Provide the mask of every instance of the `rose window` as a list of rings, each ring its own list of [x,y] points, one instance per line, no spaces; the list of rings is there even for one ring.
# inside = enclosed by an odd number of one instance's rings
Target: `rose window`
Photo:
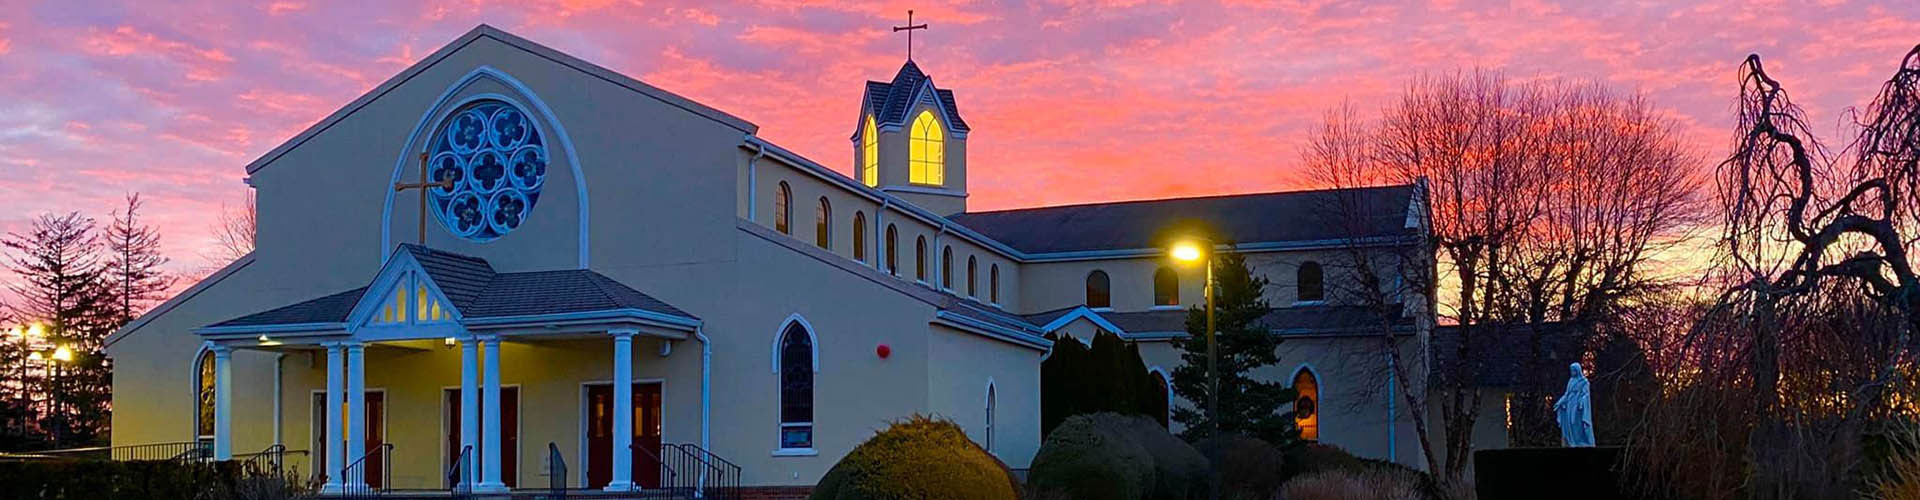
[[[484,242],[499,238],[522,224],[539,198],[548,162],[547,151],[540,133],[523,111],[512,105],[498,100],[482,100],[463,106],[449,118],[434,140],[428,173],[433,181],[451,181],[451,185],[430,188],[431,211],[449,231],[468,240]]]

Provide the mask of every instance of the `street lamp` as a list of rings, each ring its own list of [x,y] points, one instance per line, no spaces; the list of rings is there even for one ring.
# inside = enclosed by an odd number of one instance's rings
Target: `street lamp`
[[[1206,410],[1210,427],[1210,437],[1219,438],[1220,426],[1217,411],[1218,399],[1217,346],[1215,335],[1215,322],[1214,317],[1215,303],[1213,262],[1210,241],[1202,239],[1192,239],[1177,242],[1171,247],[1169,254],[1173,260],[1189,263],[1199,262],[1204,264],[1206,270],[1204,286],[1206,325],[1208,405]]]

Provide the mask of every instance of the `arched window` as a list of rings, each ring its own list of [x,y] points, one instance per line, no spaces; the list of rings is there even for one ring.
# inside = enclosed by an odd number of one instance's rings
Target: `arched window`
[[[790,207],[791,203],[791,190],[789,184],[783,181],[777,185],[774,216],[775,229],[781,233],[791,235]]]
[[[897,231],[894,225],[888,224],[885,234],[885,244],[886,248],[885,261],[887,272],[892,275],[898,276],[897,255]]]
[[[1304,302],[1324,300],[1324,279],[1322,267],[1318,262],[1308,261],[1301,264],[1297,271],[1297,281],[1298,301]]]
[[[216,376],[214,354],[210,349],[201,356],[196,366],[197,382],[196,394],[197,406],[195,433],[199,440],[210,442],[215,434],[215,412]]]
[[[952,290],[952,284],[953,254],[951,246],[945,246],[942,251],[942,257],[940,273],[941,283],[942,288]]]
[[[1298,396],[1294,404],[1294,415],[1297,426],[1301,432],[1301,438],[1310,441],[1319,441],[1318,428],[1319,413],[1318,409],[1322,401],[1319,395],[1317,377],[1310,371],[1303,367],[1296,373],[1293,384]]]
[[[780,449],[805,449],[813,447],[814,387],[814,348],[812,336],[801,323],[796,321],[789,323],[782,333],[779,350],[780,410]]]
[[[989,286],[990,302],[998,304],[1000,299],[999,296],[1000,275],[997,264],[990,266]]]
[[[1111,307],[1110,292],[1110,281],[1107,273],[1100,270],[1094,270],[1085,279],[1086,289],[1085,302],[1087,307],[1096,308],[1106,308]]]
[[[977,297],[976,289],[977,267],[976,257],[970,255],[967,262],[966,281],[966,294],[970,297]]]
[[[1179,295],[1179,277],[1173,269],[1168,267],[1161,267],[1154,273],[1154,306],[1176,306],[1180,304]]]
[[[923,282],[926,281],[926,275],[928,267],[927,258],[926,240],[924,236],[919,236],[916,242],[916,279]]]
[[[862,132],[862,153],[861,178],[863,183],[870,188],[878,185],[878,133],[875,120],[869,115]]]
[[[996,414],[997,398],[995,385],[989,380],[985,403],[985,424],[984,441],[981,446],[987,451],[991,453],[993,448]]]
[[[819,198],[816,216],[816,245],[824,249],[831,249],[831,208],[829,200],[824,196]]]
[[[921,111],[912,124],[910,140],[910,181],[915,184],[940,186],[944,181],[944,130],[932,110]]]
[[[866,223],[866,219],[863,212],[857,211],[853,218],[852,235],[852,254],[855,260],[865,263],[866,255],[865,231]]]

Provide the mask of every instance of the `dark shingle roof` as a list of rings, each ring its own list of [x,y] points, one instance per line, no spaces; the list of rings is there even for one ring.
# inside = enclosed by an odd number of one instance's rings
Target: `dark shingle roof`
[[[484,259],[403,243],[399,251],[411,254],[462,316],[469,319],[626,310],[639,310],[693,319],[697,318],[675,307],[591,270],[565,270],[509,273],[496,273]],[[368,288],[356,289],[214,324],[209,327],[252,326],[343,322]]]
[[[401,250],[412,255],[456,309],[466,310],[495,277],[495,272],[485,260],[475,257],[437,250],[414,244],[401,244]]]
[[[591,270],[561,270],[552,271],[498,274],[471,307],[460,310],[468,318],[500,317],[635,309],[692,318],[692,316],[674,307]]]
[[[1565,381],[1567,364],[1580,360],[1582,354],[1575,330],[1556,322],[1538,325],[1540,359],[1535,357],[1535,330],[1527,325],[1480,326],[1475,328],[1467,357],[1475,362],[1470,366],[1463,367],[1459,364],[1463,333],[1458,325],[1436,326],[1431,337],[1434,377],[1451,377],[1458,373],[1472,377],[1477,387],[1516,387],[1523,383],[1548,379]]]
[[[1272,310],[1259,321],[1262,325],[1283,335],[1305,335],[1356,331],[1379,326],[1377,318],[1364,306],[1335,306],[1321,305],[1277,308]],[[1187,309],[1125,312],[1101,312],[1096,314],[1130,334],[1185,332]],[[1412,318],[1404,315],[1394,318],[1394,327],[1412,326]]]
[[[343,292],[217,323],[209,326],[216,327],[332,323],[344,322],[349,313],[366,291],[366,286]]]
[[[900,69],[891,82],[868,81],[865,98],[867,106],[878,124],[905,124],[908,112],[913,108],[915,93],[923,84],[932,80],[910,59]],[[936,89],[937,96],[932,96],[952,121],[947,126],[952,130],[965,132],[971,130],[959,113],[952,93],[947,90]]]
[[[1023,252],[1040,253],[1154,248],[1168,244],[1166,231],[1193,226],[1210,227],[1220,238],[1237,243],[1312,241],[1406,235],[1411,231],[1404,226],[1415,186],[1401,185],[1334,190],[1301,191],[1104,203],[954,214],[948,219]],[[1360,217],[1314,216],[1335,211],[1359,211]]]

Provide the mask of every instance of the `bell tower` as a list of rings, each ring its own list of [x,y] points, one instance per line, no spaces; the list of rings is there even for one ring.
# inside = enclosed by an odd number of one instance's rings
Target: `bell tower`
[[[970,129],[960,115],[952,91],[936,86],[910,56],[890,82],[867,81],[860,107],[859,117],[852,135],[854,178],[864,184],[892,194],[943,216],[966,211],[966,139]],[[925,29],[927,25],[912,25],[910,12],[908,26],[894,28],[896,32]]]

